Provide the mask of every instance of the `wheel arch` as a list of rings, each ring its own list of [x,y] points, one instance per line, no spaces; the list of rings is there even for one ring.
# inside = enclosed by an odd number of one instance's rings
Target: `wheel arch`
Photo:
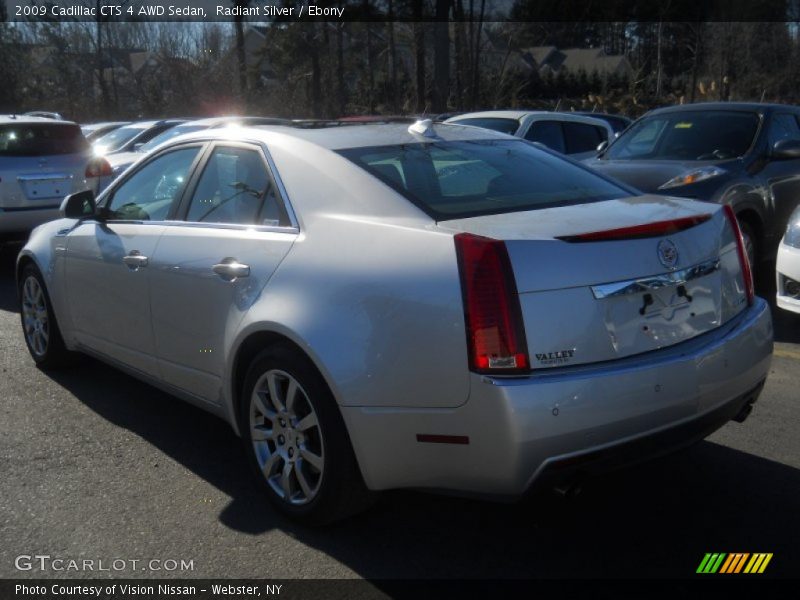
[[[354,443],[354,437],[347,419],[343,413],[337,396],[337,392],[326,373],[325,369],[320,366],[319,361],[291,332],[260,328],[246,332],[235,347],[229,372],[230,378],[228,386],[230,401],[228,408],[230,412],[229,421],[236,434],[241,437],[241,433],[238,420],[241,404],[244,400],[243,391],[246,373],[253,360],[263,351],[271,346],[278,344],[287,344],[306,358],[328,388],[336,404],[336,408],[342,420],[349,443],[354,455],[361,477],[365,476],[359,455],[358,444]]]
[[[237,417],[242,398],[245,375],[250,365],[257,355],[271,346],[281,343],[289,345],[307,359],[328,387],[337,402],[337,409],[339,404],[336,391],[324,369],[320,367],[319,361],[297,337],[292,332],[269,328],[258,328],[245,332],[239,341],[235,344],[230,363],[228,389],[230,400],[230,422],[238,436],[242,434],[239,430]]]

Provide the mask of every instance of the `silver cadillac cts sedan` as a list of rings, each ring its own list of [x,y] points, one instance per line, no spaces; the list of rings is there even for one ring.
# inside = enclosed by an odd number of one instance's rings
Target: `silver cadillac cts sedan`
[[[90,192],[69,195],[61,206],[63,218],[38,227],[18,257],[17,272],[24,336],[33,359],[43,370],[61,365],[75,352],[87,353],[224,418],[241,437],[260,486],[282,512],[310,523],[328,522],[362,510],[380,489],[416,488],[512,499],[540,486],[568,489],[583,477],[673,450],[700,439],[732,419],[743,421],[764,386],[772,355],[772,326],[766,302],[756,296],[736,219],[727,207],[684,199],[642,195],[546,149],[487,129],[422,122],[412,124],[271,126],[200,132],[174,139],[135,163],[96,200]]]

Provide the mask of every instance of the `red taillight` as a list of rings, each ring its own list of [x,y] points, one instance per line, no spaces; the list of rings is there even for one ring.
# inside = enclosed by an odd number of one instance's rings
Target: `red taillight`
[[[613,241],[657,237],[676,233],[706,222],[712,217],[709,213],[701,215],[648,223],[640,225],[559,237],[557,239],[569,242]]]
[[[754,301],[754,285],[751,266],[745,248],[743,238],[736,215],[730,205],[724,205],[725,214],[732,229],[737,243],[737,252],[744,280],[745,289],[748,305],[752,305]]]
[[[530,366],[518,295],[505,243],[467,233],[455,235],[455,242],[462,287],[471,370],[481,373],[508,374],[528,373]]]
[[[86,167],[85,176],[87,178],[92,178],[104,176],[112,176],[112,168],[109,162],[105,158],[99,157],[91,160]]]

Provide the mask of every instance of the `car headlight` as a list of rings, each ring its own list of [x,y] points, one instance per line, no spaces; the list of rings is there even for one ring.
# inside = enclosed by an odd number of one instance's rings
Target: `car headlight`
[[[800,248],[800,205],[794,211],[791,217],[790,216],[788,227],[783,239],[783,242],[788,245],[796,248]]]
[[[702,181],[725,174],[725,170],[721,168],[712,166],[700,167],[681,174],[671,179],[657,189],[668,189],[696,183]]]

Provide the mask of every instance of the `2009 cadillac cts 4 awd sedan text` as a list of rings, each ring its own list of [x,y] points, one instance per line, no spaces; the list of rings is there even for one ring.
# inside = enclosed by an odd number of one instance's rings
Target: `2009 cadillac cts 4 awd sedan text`
[[[765,382],[772,353],[772,326],[766,303],[755,296],[734,214],[720,205],[660,196],[643,196],[529,142],[479,128],[421,122],[331,127],[276,126],[206,131],[175,139],[138,161],[95,201],[90,192],[71,195],[61,207],[65,218],[38,227],[19,256],[17,271],[25,339],[36,362],[44,368],[58,365],[72,350],[91,354],[223,417],[240,433],[260,483],[276,506],[295,517],[319,524],[363,509],[377,490],[415,487],[514,499],[537,483],[550,485],[671,450],[702,438],[731,419],[744,420]]]

